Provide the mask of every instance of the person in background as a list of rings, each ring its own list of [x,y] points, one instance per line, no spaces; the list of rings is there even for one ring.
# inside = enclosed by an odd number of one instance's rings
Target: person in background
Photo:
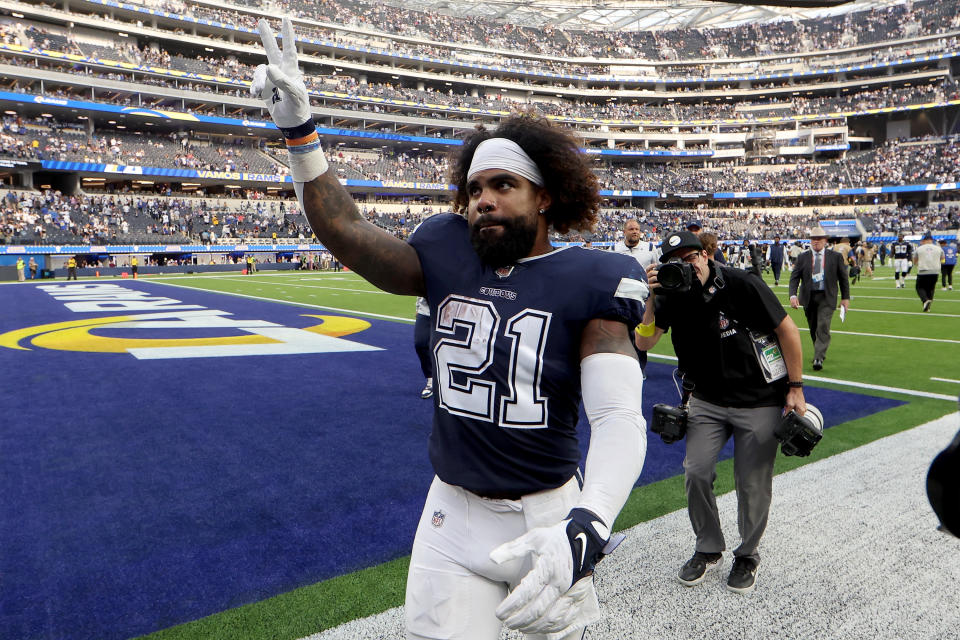
[[[799,255],[794,265],[789,284],[790,306],[795,309],[803,306],[814,348],[814,356],[812,366],[815,371],[821,370],[831,338],[830,327],[834,311],[837,307],[837,296],[839,291],[844,314],[849,310],[850,299],[849,282],[846,260],[838,253],[826,248],[827,236],[825,229],[817,227],[810,232],[811,248]]]
[[[615,243],[614,252],[631,256],[644,268],[651,264],[657,263],[660,253],[655,243],[641,240],[642,234],[640,223],[635,219],[630,219],[625,222],[623,229],[624,239]]]
[[[938,244],[934,244],[932,234],[928,231],[922,238],[921,243],[914,253],[913,260],[918,269],[915,288],[922,304],[922,311],[927,312],[931,307],[935,292],[937,281],[941,273],[941,264],[944,259],[944,253]]]
[[[896,241],[892,244],[891,253],[895,274],[896,288],[903,288],[913,259],[913,246],[904,239],[903,233],[899,233]]]
[[[717,244],[718,246],[718,238],[714,233],[705,231],[696,234],[702,246],[704,251],[706,251],[708,256],[714,256],[718,253]],[[717,263],[716,257],[711,257],[710,259]],[[721,265],[726,263],[720,262]]]
[[[718,238],[714,233],[714,240],[713,245],[714,249],[711,255],[714,261],[720,264],[726,264],[726,260],[724,255],[718,244]],[[700,222],[696,220],[693,220],[687,223],[687,230],[699,237],[703,232]]]
[[[734,441],[734,473],[737,492],[740,545],[735,549],[733,566],[727,580],[727,590],[743,594],[754,590],[760,561],[759,546],[768,521],[772,496],[773,472],[778,443],[773,431],[786,411],[795,410],[800,416],[807,410],[802,388],[802,347],[798,329],[767,283],[740,270],[716,264],[694,234],[682,230],[664,237],[662,261],[692,267],[695,274],[689,291],[664,291],[657,278],[662,267],[652,266],[646,272],[655,297],[647,307],[635,337],[638,347],[649,350],[670,330],[685,388],[693,388],[688,410],[684,469],[688,512],[696,539],[693,556],[680,568],[676,578],[688,588],[702,583],[710,572],[721,568],[726,547],[714,491],[718,455],[731,436]]]
[[[779,235],[774,237],[772,244],[768,247],[767,259],[770,265],[775,280],[774,285],[779,287],[779,281],[784,262],[784,248]]]
[[[421,391],[420,396],[423,400],[433,396],[433,375],[432,356],[430,348],[430,309],[425,297],[418,297],[416,301],[416,316],[414,328],[414,347],[420,363],[422,373],[425,379],[425,385]]]
[[[944,254],[944,258],[941,267],[942,290],[953,290],[953,273],[957,260],[958,247],[956,243],[942,238],[939,242],[940,247]]]

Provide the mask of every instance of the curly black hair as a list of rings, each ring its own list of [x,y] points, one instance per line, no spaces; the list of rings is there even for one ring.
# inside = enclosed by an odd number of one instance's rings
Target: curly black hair
[[[465,138],[463,145],[452,150],[450,156],[450,182],[458,188],[453,204],[455,212],[464,213],[469,203],[469,195],[466,190],[467,174],[477,146],[486,139],[497,137],[507,138],[517,143],[538,167],[544,179],[544,187],[551,197],[551,205],[545,214],[548,224],[561,234],[567,234],[569,230],[592,231],[597,219],[601,201],[598,179],[591,169],[588,158],[580,150],[580,141],[570,129],[555,125],[540,115],[528,113],[518,113],[508,116],[493,132],[481,124]]]

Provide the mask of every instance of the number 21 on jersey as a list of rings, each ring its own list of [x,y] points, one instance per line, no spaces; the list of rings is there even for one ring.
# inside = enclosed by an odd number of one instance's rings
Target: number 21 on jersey
[[[502,319],[492,302],[451,294],[438,307],[436,329],[438,337],[434,350],[437,373],[439,406],[452,414],[493,423],[506,428],[547,428],[548,400],[541,395],[540,388],[544,352],[552,313],[526,308],[505,321],[504,338],[510,341],[509,363],[495,362],[495,347]],[[507,390],[499,390],[491,371],[506,366]]]

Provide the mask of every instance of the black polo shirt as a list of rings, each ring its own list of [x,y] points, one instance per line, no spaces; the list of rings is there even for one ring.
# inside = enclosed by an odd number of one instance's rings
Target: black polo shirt
[[[785,402],[787,376],[771,384],[765,380],[749,335],[750,330],[763,334],[771,334],[787,315],[782,305],[766,283],[751,273],[710,262],[711,271],[705,286],[696,277],[689,293],[656,295],[656,326],[665,331],[673,330],[671,337],[681,370],[695,385],[693,396],[721,406],[739,407],[778,406]]]

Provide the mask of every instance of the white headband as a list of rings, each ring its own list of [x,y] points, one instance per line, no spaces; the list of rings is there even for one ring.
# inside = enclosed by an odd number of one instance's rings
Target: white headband
[[[482,142],[476,147],[467,176],[468,181],[478,172],[489,169],[502,169],[520,175],[538,186],[544,186],[544,181],[538,167],[516,142],[505,138],[490,138]]]

